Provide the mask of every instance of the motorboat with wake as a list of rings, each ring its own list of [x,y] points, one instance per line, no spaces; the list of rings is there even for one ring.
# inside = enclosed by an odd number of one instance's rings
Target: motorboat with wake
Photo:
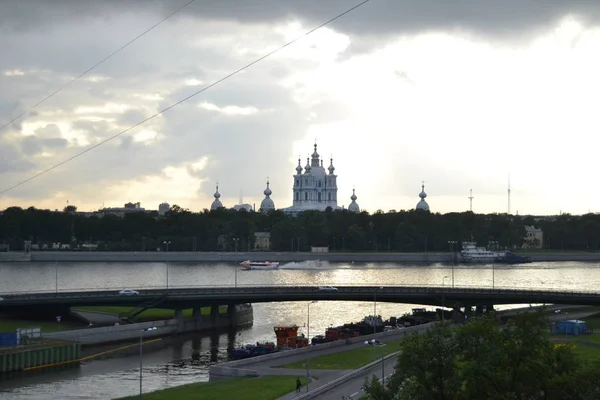
[[[279,262],[261,261],[254,261],[246,260],[239,264],[246,270],[265,270],[278,269],[279,267]]]

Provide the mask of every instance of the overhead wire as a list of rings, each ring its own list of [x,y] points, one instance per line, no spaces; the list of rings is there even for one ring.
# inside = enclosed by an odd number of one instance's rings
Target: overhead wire
[[[102,64],[114,56],[160,25],[197,0],[189,0],[189,1],[146,30],[141,33],[129,41],[92,66],[76,77],[67,82],[66,84],[60,87],[21,113],[4,124],[0,126],[0,131],[30,112],[40,105],[56,95],[76,81],[95,69]]]
[[[147,122],[211,88],[249,68],[288,47],[298,41],[331,23],[371,1],[372,0],[364,0],[332,18],[273,50],[208,85],[159,111],[154,114],[107,138],[68,158],[20,182],[0,191],[0,196],[37,178],[93,150],[118,137]]]

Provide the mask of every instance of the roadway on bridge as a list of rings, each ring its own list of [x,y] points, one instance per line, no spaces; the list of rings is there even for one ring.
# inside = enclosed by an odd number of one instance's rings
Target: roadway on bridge
[[[160,304],[160,308],[185,309],[200,307],[247,303],[318,300],[323,301],[374,301],[413,304],[433,305],[450,307],[454,305],[463,306],[512,304],[561,304],[600,305],[600,293],[523,289],[505,289],[422,286],[355,286],[337,286],[337,290],[325,291],[315,286],[238,286],[182,288],[158,289],[139,289],[139,295],[124,296],[113,290],[46,293],[1,294],[4,300],[0,301],[0,310],[23,309],[33,306],[50,308],[55,307],[100,306],[131,306],[135,307],[154,306]]]

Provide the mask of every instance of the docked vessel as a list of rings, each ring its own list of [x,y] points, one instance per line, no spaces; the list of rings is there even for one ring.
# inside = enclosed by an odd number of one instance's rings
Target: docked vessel
[[[281,325],[273,327],[276,337],[276,342],[267,341],[259,342],[255,344],[247,344],[231,350],[231,359],[243,359],[268,354],[275,352],[298,348],[307,347],[309,343],[308,339],[304,335],[298,336],[298,331],[299,327],[296,325]]]
[[[254,261],[246,260],[239,264],[247,270],[258,269],[278,269],[279,267],[279,262],[261,261]]]
[[[525,256],[523,256],[507,251],[497,260],[499,262],[509,264],[514,264],[531,263],[532,261],[531,257]]]
[[[461,261],[469,263],[490,263],[498,261],[502,256],[501,254],[489,250],[485,247],[478,247],[475,242],[462,242],[462,249],[460,253]]]

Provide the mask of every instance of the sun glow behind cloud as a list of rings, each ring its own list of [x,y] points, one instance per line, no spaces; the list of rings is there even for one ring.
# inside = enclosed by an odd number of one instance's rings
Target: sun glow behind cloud
[[[508,171],[513,173],[513,204],[521,207],[521,213],[556,212],[573,199],[569,193],[557,188],[557,179],[583,183],[577,175],[569,172],[585,155],[590,158],[599,141],[593,131],[595,124],[594,95],[600,88],[598,74],[600,61],[594,48],[600,48],[599,30],[586,30],[571,18],[567,18],[555,30],[520,48],[498,47],[470,38],[437,33],[402,38],[378,51],[339,63],[322,65],[311,71],[297,73],[285,83],[299,103],[314,104],[325,98],[345,105],[356,114],[346,116],[345,122],[336,124],[313,124],[303,142],[294,144],[293,151],[306,153],[315,137],[336,155],[341,199],[355,185],[365,208],[399,209],[415,207],[421,179],[428,181],[429,202],[436,202],[436,196],[445,196],[444,203],[434,207],[440,211],[466,210],[468,191],[462,196],[451,196],[448,184],[441,191],[436,176],[448,167],[463,173],[453,176],[457,185],[466,183],[479,193],[479,211],[506,211],[506,188]],[[407,192],[397,185],[398,180],[411,182],[414,195],[406,202]],[[571,212],[586,212],[593,203],[587,202]],[[600,194],[596,188],[587,188],[592,199]],[[485,189],[477,186],[487,180]]]
[[[371,53],[349,54],[353,38],[327,28],[316,32],[220,86],[125,135],[133,144],[174,156],[155,159],[141,158],[139,164],[156,162],[152,173],[139,169],[130,176],[126,165],[110,193],[116,202],[141,201],[149,207],[163,200],[196,210],[209,206],[211,198],[202,182],[222,181],[224,203],[236,202],[240,188],[230,183],[236,176],[253,185],[252,194],[244,188],[251,201],[260,202],[265,176],[271,176],[272,196],[278,208],[291,204],[291,178],[300,153],[303,167],[315,138],[326,163],[332,154],[339,179],[339,203],[346,205],[354,185],[362,209],[410,209],[417,203],[421,180],[426,180],[427,199],[434,211],[461,211],[468,208],[468,189],[474,189],[476,211],[505,212],[507,175],[512,172],[513,208],[525,213],[587,212],[600,191],[590,184],[589,161],[595,158],[599,140],[595,134],[595,94],[600,90],[598,49],[600,45],[599,32],[568,16],[553,29],[527,43],[504,45],[488,42],[479,37],[436,31],[424,34],[399,36],[388,42],[378,42]],[[207,84],[305,31],[307,27],[293,21],[272,25],[211,22],[198,29],[197,20],[183,18],[156,37],[151,50],[133,53],[135,76],[119,81],[119,73],[102,71],[83,82],[85,89],[72,87],[53,100],[67,105],[49,102],[23,124],[22,135],[35,135],[36,130],[54,122],[71,147],[91,145],[125,128]],[[227,146],[234,162],[218,162],[226,156],[218,145],[208,152],[208,140],[234,142],[228,121],[235,120],[241,125],[260,118],[260,124],[248,125],[246,137],[275,125],[276,134],[290,139],[272,151],[264,138],[246,143],[240,135],[236,139],[242,150]],[[20,72],[49,81],[54,73],[43,65],[30,68],[16,64],[2,71],[9,81],[22,81]],[[182,166],[173,158],[189,164],[205,154],[212,161],[195,171]],[[98,192],[81,193],[81,204],[92,204]],[[287,166],[271,161],[275,150],[290,160]],[[90,166],[90,179],[101,179],[102,165]],[[283,111],[277,107],[290,96],[297,108]],[[197,142],[183,142],[184,132],[194,132]],[[175,181],[188,189],[171,191],[170,181]],[[183,156],[180,144],[199,153]],[[214,121],[223,131],[207,133]],[[44,193],[40,206],[56,197]],[[273,179],[274,173],[286,169],[286,176]],[[60,79],[73,74],[54,72]],[[301,134],[288,134],[300,125]],[[186,37],[182,42],[173,41],[172,37]],[[45,149],[42,158],[55,153]],[[247,161],[248,153],[255,155],[252,162]],[[77,188],[67,195],[74,199]],[[576,188],[579,197],[570,196]]]

